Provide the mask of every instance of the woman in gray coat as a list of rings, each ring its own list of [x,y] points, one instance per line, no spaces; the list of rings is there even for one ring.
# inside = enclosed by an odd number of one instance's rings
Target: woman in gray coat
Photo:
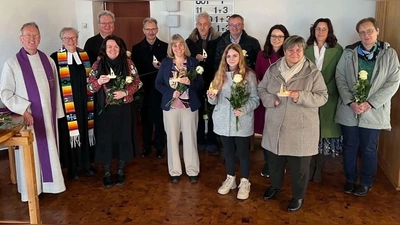
[[[366,18],[359,21],[356,26],[360,41],[346,47],[338,64],[335,77],[340,97],[335,117],[335,122],[341,125],[343,136],[343,163],[346,181],[344,188],[345,193],[361,197],[367,195],[372,186],[375,174],[377,170],[377,162],[378,158],[377,147],[379,134],[382,129],[387,130],[391,130],[390,115],[391,99],[398,90],[400,81],[399,60],[396,51],[390,47],[389,43],[378,41],[379,30],[375,18]],[[356,102],[353,93],[354,86],[361,71],[367,74],[367,79],[372,86],[368,92],[366,101],[362,102]],[[358,153],[360,153],[362,158],[360,167],[358,167]],[[359,177],[359,185],[355,185]]]
[[[239,158],[241,170],[241,179],[237,196],[238,199],[246,199],[249,197],[250,187],[249,177],[250,167],[250,157],[249,153],[250,137],[254,132],[254,110],[259,106],[259,99],[257,95],[257,80],[254,72],[246,66],[246,62],[240,45],[236,44],[229,44],[226,48],[223,54],[221,62],[213,80],[207,93],[209,104],[216,105],[212,115],[214,123],[214,132],[220,136],[222,144],[224,148],[227,177],[220,188],[218,189],[218,193],[223,195],[228,194],[230,190],[236,188],[235,171],[235,153],[237,153]],[[233,108],[228,100],[231,98],[232,90],[232,85],[241,85],[245,88],[246,92],[249,96],[247,101],[239,108]],[[238,124],[236,118],[239,119]]]
[[[280,59],[268,69],[265,76],[258,86],[258,93],[263,105],[266,107],[266,116],[265,121],[269,121],[264,128],[262,140],[262,147],[267,150],[269,163],[270,177],[270,186],[264,195],[264,199],[270,199],[274,197],[283,186],[285,165],[288,164],[290,170],[292,187],[292,193],[293,197],[287,209],[290,213],[299,210],[302,206],[306,191],[309,177],[309,167],[312,156],[318,154],[319,130],[319,121],[318,108],[326,103],[328,98],[327,89],[322,74],[314,64],[304,56],[304,50],[306,46],[305,40],[301,37],[294,35],[286,39],[283,45],[284,57]]]

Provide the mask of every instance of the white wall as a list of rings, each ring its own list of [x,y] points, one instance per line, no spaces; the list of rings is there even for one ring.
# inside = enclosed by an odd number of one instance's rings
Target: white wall
[[[286,26],[290,33],[299,35],[307,39],[309,35],[309,27],[315,20],[321,17],[330,18],[333,24],[335,32],[340,44],[344,46],[359,40],[355,28],[356,23],[361,19],[365,17],[375,17],[376,2],[369,0],[271,0],[240,0],[234,2],[234,7],[235,13],[239,14],[245,18],[245,29],[248,34],[258,39],[263,48],[266,36],[271,26],[280,23]],[[157,19],[160,23],[159,38],[167,42],[170,36],[175,33],[179,33],[186,39],[194,27],[194,1],[180,1],[180,12],[166,12],[165,7],[166,2],[162,1],[150,1],[150,8],[151,16]],[[167,28],[165,24],[165,17],[170,14],[176,14],[181,16],[180,22],[181,26],[178,28]]]
[[[2,69],[5,61],[17,53],[21,47],[21,44],[19,40],[20,28],[25,22],[36,22],[40,28],[41,34],[41,42],[39,47],[44,53],[50,54],[58,49],[61,45],[61,41],[58,37],[58,33],[63,26],[72,26],[76,27],[77,23],[75,0],[12,0],[10,1],[1,1],[0,14],[4,20],[0,24],[0,72]]]
[[[354,25],[362,18],[375,15],[376,2],[367,0],[243,0],[237,0],[235,4],[235,13],[241,14],[245,19],[245,30],[252,36],[258,39],[262,47],[269,28],[278,22],[285,25],[291,34],[297,34],[307,38],[310,24],[320,17],[327,17],[332,20],[339,42],[343,46],[358,40]],[[17,0],[7,1],[1,0],[0,14],[4,20],[0,25],[0,72],[5,61],[16,53],[21,47],[19,39],[21,25],[26,22],[34,21],[39,25],[41,32],[41,43],[39,48],[46,53],[50,54],[58,49],[62,45],[58,35],[60,29],[65,26],[71,26],[76,28],[80,31],[79,46],[83,47],[86,40],[97,32],[97,23],[96,19],[97,13],[101,8],[101,2],[94,2],[82,0]],[[185,39],[194,27],[194,1],[180,1],[180,11],[170,13],[166,11],[166,1],[150,1],[150,14],[159,21],[159,38],[167,42],[173,33],[180,33]],[[170,28],[166,27],[165,17],[170,14],[179,14],[181,18],[179,28]],[[82,23],[87,23],[87,29],[82,28]]]

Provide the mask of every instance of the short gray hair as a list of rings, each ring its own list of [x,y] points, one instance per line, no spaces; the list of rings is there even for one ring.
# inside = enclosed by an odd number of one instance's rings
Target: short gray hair
[[[205,11],[200,13],[196,16],[196,23],[198,22],[199,18],[203,17],[208,19],[208,21],[211,25],[211,18],[209,14]]]
[[[111,11],[107,10],[102,10],[104,11],[100,11],[98,15],[98,23],[100,23],[100,18],[103,16],[109,16],[111,17],[113,22],[115,22],[115,16]]]
[[[155,23],[156,26],[158,26],[158,22],[155,18],[149,17],[148,17],[144,19],[143,22],[143,28],[145,24],[148,23]]]
[[[283,47],[283,51],[287,51],[286,50],[291,48],[296,45],[297,45],[303,49],[303,51],[304,51],[306,47],[306,43],[304,38],[300,36],[296,35],[292,35],[285,39],[285,40],[282,47]]]
[[[72,27],[63,27],[59,33],[59,37],[62,39],[64,35],[64,33],[68,32],[69,31],[73,31],[75,34],[78,39],[78,35],[79,37],[78,33],[79,33],[78,30]]]
[[[22,34],[24,28],[30,26],[32,26],[36,28],[39,32],[40,35],[40,31],[38,25],[34,22],[29,22],[24,24],[23,24],[20,30],[21,34]]]

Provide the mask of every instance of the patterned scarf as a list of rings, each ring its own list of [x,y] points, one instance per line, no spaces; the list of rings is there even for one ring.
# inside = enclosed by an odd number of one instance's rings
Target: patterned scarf
[[[79,147],[81,143],[77,119],[73,98],[73,94],[71,84],[70,73],[68,64],[67,59],[67,53],[66,49],[62,48],[57,52],[58,64],[59,68],[60,80],[62,87],[62,92],[66,114],[66,115],[70,137],[70,143],[72,148],[74,148],[78,145]],[[93,130],[94,126],[94,110],[93,93],[87,90],[87,101],[88,119],[87,117],[88,124],[88,128],[89,142],[90,146],[93,146],[95,142],[94,134]],[[85,68],[87,79],[91,70],[89,58],[87,54],[84,50],[77,48],[77,50]]]
[[[370,51],[366,50],[362,44],[361,42],[357,50],[358,54],[362,57],[367,61],[375,61],[377,56],[379,52],[378,43],[379,45],[378,41]]]

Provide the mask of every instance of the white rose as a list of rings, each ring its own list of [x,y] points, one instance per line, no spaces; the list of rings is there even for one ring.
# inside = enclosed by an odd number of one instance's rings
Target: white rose
[[[247,51],[243,49],[242,52],[244,57],[248,56],[247,53]]]
[[[203,67],[201,66],[197,66],[196,68],[196,72],[201,75],[204,71]]]
[[[233,82],[237,84],[241,82],[243,79],[242,75],[238,74],[235,74],[233,78]]]
[[[359,79],[363,80],[367,80],[368,76],[368,74],[365,70],[361,70],[358,74],[359,74]]]
[[[130,51],[126,51],[127,58],[128,56],[130,59],[131,55],[131,52]]]
[[[128,83],[128,84],[133,82],[133,78],[130,76],[126,76],[126,78],[125,82]]]

